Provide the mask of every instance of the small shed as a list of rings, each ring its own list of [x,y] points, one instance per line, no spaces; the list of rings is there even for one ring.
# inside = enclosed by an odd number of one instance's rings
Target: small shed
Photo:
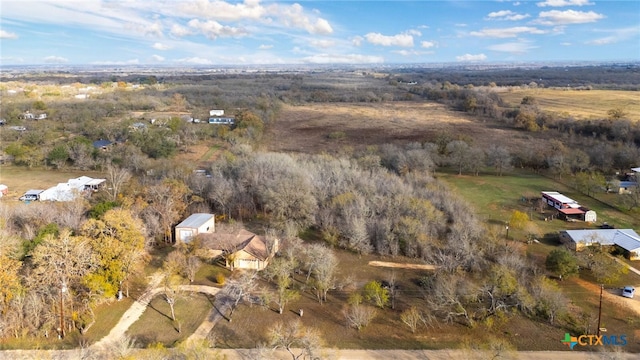
[[[587,210],[584,212],[583,219],[586,222],[596,222],[597,220],[597,215],[595,211],[593,210]]]
[[[188,243],[195,237],[200,234],[213,233],[215,230],[215,215],[206,213],[196,213],[191,215],[175,227],[175,243]]]

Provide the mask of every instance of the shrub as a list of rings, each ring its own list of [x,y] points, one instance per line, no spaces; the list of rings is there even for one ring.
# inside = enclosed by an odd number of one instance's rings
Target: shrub
[[[218,273],[216,276],[216,282],[220,285],[224,285],[226,281],[226,277],[222,273]]]

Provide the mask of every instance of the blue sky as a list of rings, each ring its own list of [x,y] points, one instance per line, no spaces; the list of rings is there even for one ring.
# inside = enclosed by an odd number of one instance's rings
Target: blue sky
[[[640,1],[552,0],[528,1],[358,1],[178,0],[1,0],[0,5],[0,65],[39,64],[170,65],[346,64],[457,63],[535,62],[540,61],[640,61]]]

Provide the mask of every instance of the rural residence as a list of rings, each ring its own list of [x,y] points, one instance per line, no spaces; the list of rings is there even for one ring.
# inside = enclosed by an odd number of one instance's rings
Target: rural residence
[[[235,269],[244,269],[261,271],[266,267],[278,248],[278,243],[277,239],[270,245],[265,238],[243,229],[232,233],[222,233],[206,234],[201,236],[203,253],[203,257],[210,258],[215,258],[222,257],[225,262],[225,266],[233,271]]]
[[[578,204],[578,202],[558,192],[550,191],[542,191],[542,200],[546,202],[546,204],[557,209],[559,217],[567,221],[576,221],[578,220],[588,222],[596,222],[597,218],[596,212]]]
[[[569,246],[573,250],[580,251],[587,247],[594,246],[599,246],[618,247],[624,250],[630,260],[640,260],[640,236],[633,229],[589,229],[587,230],[568,230],[560,232],[560,237],[561,241]]]
[[[87,195],[98,190],[106,181],[106,179],[95,179],[85,176],[81,176],[81,177],[70,179],[65,183],[60,183],[45,190],[29,190],[19,199],[23,201],[74,201],[78,195]]]

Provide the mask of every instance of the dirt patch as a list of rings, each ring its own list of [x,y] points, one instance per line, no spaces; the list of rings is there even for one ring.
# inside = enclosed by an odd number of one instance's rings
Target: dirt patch
[[[633,299],[622,297],[620,293],[620,289],[615,288],[613,289],[606,289],[603,293],[603,297],[607,302],[617,304],[615,305],[626,307],[636,313],[636,315],[640,317],[640,298],[634,297]],[[578,278],[575,278],[574,281],[581,286],[588,289],[594,293],[599,293],[600,289],[598,285],[594,284]]]
[[[316,153],[321,152],[334,153],[350,148],[357,148],[388,143],[406,144],[412,142],[434,142],[440,134],[446,133],[453,138],[465,137],[475,145],[483,147],[496,143],[515,149],[524,145],[531,146],[533,134],[529,134],[484,122],[468,114],[449,110],[442,104],[427,102],[387,102],[383,103],[331,103],[311,104],[299,106],[285,105],[267,135],[266,146],[270,151]],[[540,138],[533,142],[538,143]]]
[[[423,270],[434,270],[438,267],[434,265],[424,264],[399,263],[375,261],[371,261],[367,264],[370,266],[382,267],[395,268],[414,269]]]

